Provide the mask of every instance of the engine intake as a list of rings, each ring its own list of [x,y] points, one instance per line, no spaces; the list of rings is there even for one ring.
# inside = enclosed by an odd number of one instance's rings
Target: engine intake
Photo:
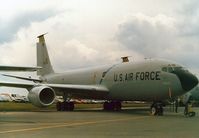
[[[38,107],[46,107],[50,105],[54,102],[55,98],[56,94],[55,96],[55,91],[51,88],[47,86],[35,86],[37,87],[33,87],[30,91],[28,95],[28,98],[30,102],[34,105]]]

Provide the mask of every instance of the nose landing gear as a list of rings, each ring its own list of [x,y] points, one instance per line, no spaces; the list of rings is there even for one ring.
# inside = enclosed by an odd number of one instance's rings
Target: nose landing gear
[[[151,106],[151,115],[153,115],[156,116],[154,115],[158,116],[162,116],[163,114],[163,106],[162,102],[154,102]]]

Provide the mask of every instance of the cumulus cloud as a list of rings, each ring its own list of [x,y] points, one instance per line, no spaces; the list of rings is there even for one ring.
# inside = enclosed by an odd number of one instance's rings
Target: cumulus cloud
[[[121,23],[120,23],[118,27],[118,31],[116,36],[117,40],[121,43],[126,47],[132,50],[134,50],[146,56],[147,57],[152,57],[157,56],[162,53],[159,52],[167,50],[172,46],[174,40],[173,37],[175,35],[176,31],[175,26],[174,28],[175,20],[172,18],[168,17],[164,15],[158,15],[154,17],[151,17],[140,13],[132,16],[127,17],[127,19]]]
[[[14,16],[15,17],[10,19],[4,20],[0,20],[0,24],[3,24],[0,27],[0,43],[2,43],[7,42],[12,40],[18,31],[22,28],[27,27],[33,22],[39,22],[44,20],[48,18],[56,15],[57,13],[56,11],[52,10],[39,10],[35,11],[29,11],[21,13],[18,13],[18,14]]]
[[[182,63],[189,67],[195,68],[199,68],[199,65],[197,64],[198,54],[199,49],[196,42],[197,40],[192,38],[190,41],[190,36],[184,36],[180,33],[184,30],[179,26],[184,23],[182,20],[177,20],[171,17],[164,15],[149,16],[142,14],[134,14],[136,15],[129,16],[121,23],[118,26],[118,30],[116,36],[116,38],[123,46],[132,51],[135,51],[146,57],[159,58],[159,57],[174,60],[178,62]]]
[[[178,34],[182,36],[191,38],[192,37],[198,37],[199,35],[199,9],[198,4],[199,6],[199,1],[195,0],[191,0],[193,1],[185,1],[187,2],[183,3],[183,6],[179,9],[177,13],[178,13],[179,17],[178,18],[179,22],[178,23],[178,29],[179,33]]]
[[[121,23],[121,21],[126,14],[122,14],[121,19],[117,15],[117,20],[112,16],[115,20],[111,22],[110,18],[108,23],[102,19],[107,19],[98,11],[97,21],[94,13],[87,11],[88,12],[79,11],[81,14],[76,11],[69,15],[68,12],[55,12],[52,10],[45,10],[42,12],[35,13],[31,12],[26,14],[17,14],[24,16],[14,18],[8,25],[4,24],[5,26],[9,25],[11,29],[9,31],[9,27],[4,28],[8,38],[1,38],[4,43],[0,44],[0,60],[1,64],[16,64],[29,65],[35,64],[35,42],[37,41],[36,36],[42,33],[48,32],[50,33],[46,36],[46,40],[53,66],[58,70],[66,70],[66,69],[83,67],[120,62],[120,56],[132,56],[132,60],[139,60],[145,57],[158,58],[158,57],[170,59],[184,64],[196,68],[198,67],[197,60],[197,52],[199,50],[197,44],[199,40],[192,37],[186,33],[188,35],[181,35],[185,32],[188,32],[186,28],[188,25],[192,30],[196,30],[190,24],[183,20],[186,17],[178,16],[170,16],[166,14],[157,13],[152,15],[144,13],[132,13],[131,16],[127,16]],[[10,39],[11,37],[12,41],[4,41]],[[197,9],[192,11],[196,13]],[[16,21],[16,25],[12,26]],[[19,21],[20,18],[24,21]],[[197,24],[196,19],[194,24]],[[39,13],[44,13],[40,15]]]
[[[102,40],[98,38],[94,35],[88,33],[87,35],[78,32],[78,26],[70,23],[70,17],[68,17],[66,13],[60,13],[55,16],[49,17],[47,19],[40,21],[36,21],[32,22],[29,26],[19,29],[15,35],[15,38],[11,41],[0,45],[0,57],[1,55],[0,62],[1,64],[12,65],[12,64],[19,65],[35,65],[36,61],[36,40],[37,42],[36,36],[40,34],[46,32],[50,32],[46,36],[46,41],[50,57],[55,70],[59,70],[63,71],[69,69],[98,65],[101,64],[114,63],[120,61],[120,55],[127,53],[127,50],[121,52],[117,45],[110,40]]]

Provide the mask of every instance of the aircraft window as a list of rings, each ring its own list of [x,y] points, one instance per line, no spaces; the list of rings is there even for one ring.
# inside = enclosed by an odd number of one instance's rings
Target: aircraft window
[[[172,72],[174,69],[172,67],[168,67],[168,72]]]
[[[174,70],[181,70],[183,68],[181,67],[175,67]]]
[[[177,67],[167,66],[169,67],[164,67],[163,66],[162,71],[167,72],[171,72],[179,70],[183,70],[186,71],[186,69],[184,69],[184,68],[179,66]]]
[[[163,67],[162,70],[163,71],[167,72],[167,67]]]
[[[187,72],[189,71],[185,68],[181,67],[176,67],[174,68],[175,72],[177,70],[182,70],[186,72]]]

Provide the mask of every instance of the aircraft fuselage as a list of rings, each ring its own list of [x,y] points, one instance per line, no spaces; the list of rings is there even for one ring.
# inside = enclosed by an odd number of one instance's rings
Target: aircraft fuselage
[[[162,68],[167,67],[174,64],[167,61],[159,60],[149,60],[138,63],[129,62],[118,64],[87,69],[76,70],[70,71],[63,73],[58,73],[45,76],[45,80],[47,83],[70,84],[93,85],[103,85],[109,89],[109,94],[104,97],[94,97],[96,96],[88,97],[82,97],[85,98],[94,98],[98,99],[117,100],[135,100],[150,101],[166,99],[173,97],[177,95],[180,95],[186,92],[182,87],[181,81],[177,75],[172,73],[163,71]],[[59,94],[59,92],[56,93]],[[179,65],[174,65],[177,66]]]

